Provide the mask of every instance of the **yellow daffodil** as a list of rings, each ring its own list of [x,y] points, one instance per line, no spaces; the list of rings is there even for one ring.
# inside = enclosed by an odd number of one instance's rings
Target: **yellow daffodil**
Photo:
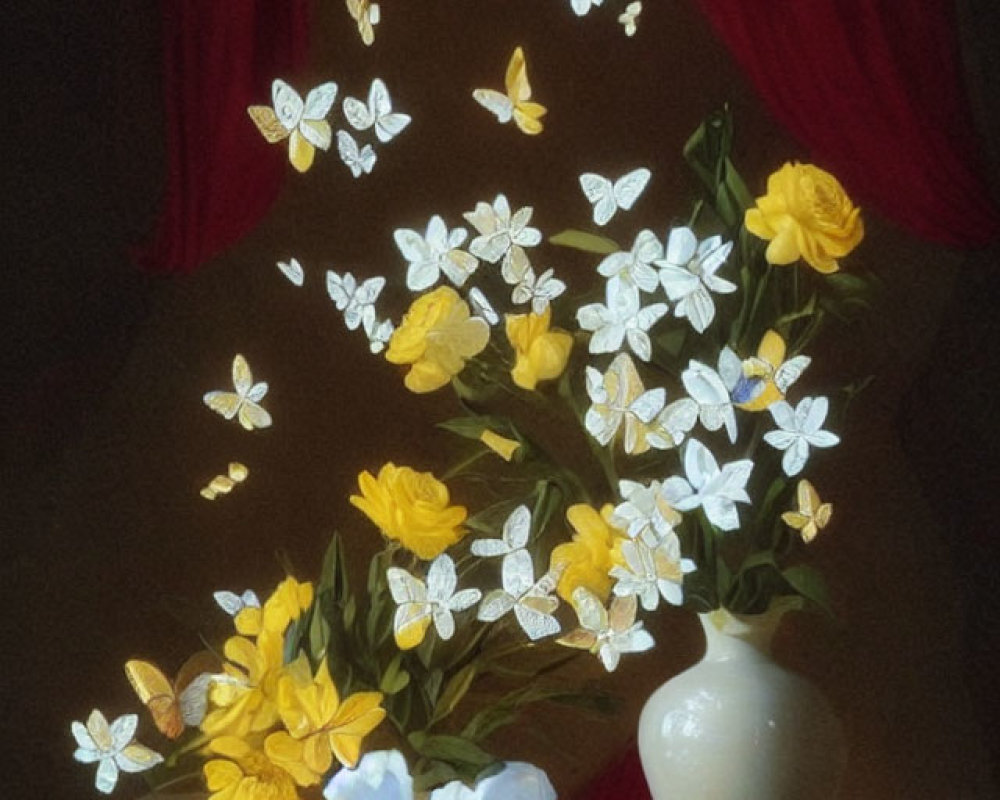
[[[428,472],[420,473],[408,467],[398,467],[388,462],[380,470],[377,478],[363,470],[358,479],[361,495],[351,495],[350,502],[368,516],[386,537],[398,541],[421,559],[431,560],[462,538],[466,532],[462,525],[467,515],[465,507],[451,505],[447,487]]]
[[[298,792],[290,774],[272,762],[265,754],[238,737],[228,736],[214,739],[209,745],[211,753],[224,757],[207,761],[203,767],[206,784],[211,794],[207,800],[298,800]]]
[[[560,329],[550,329],[551,308],[547,307],[542,314],[506,315],[506,333],[516,355],[516,362],[510,376],[516,385],[529,391],[534,390],[538,382],[557,378],[565,369],[572,346],[572,335]]]
[[[309,673],[308,662],[302,657],[288,669],[279,682],[278,695],[279,713],[286,730],[270,734],[265,741],[265,751],[270,759],[288,772],[300,786],[315,785],[330,768],[334,757],[347,768],[353,768],[359,759],[361,742],[386,716],[381,704],[384,695],[378,692],[359,692],[341,700],[329,674],[325,658],[320,664],[313,678]]]
[[[577,504],[570,507],[566,514],[567,520],[575,532],[571,541],[557,546],[553,549],[550,558],[550,570],[562,569],[562,573],[557,586],[557,593],[568,603],[572,603],[573,593],[577,587],[583,586],[606,603],[613,583],[608,573],[612,566],[622,562],[620,552],[616,552],[617,541],[625,536],[624,532],[609,523],[614,510],[610,504],[604,506],[600,513],[586,504]]]
[[[768,330],[763,336],[756,355],[742,362],[742,376],[732,391],[733,400],[738,407],[753,412],[765,410],[774,403],[784,399],[787,390],[798,378],[811,361],[809,357],[800,355],[785,361],[786,344],[783,338],[773,330]]]
[[[839,269],[837,259],[848,255],[862,240],[864,232],[859,208],[855,207],[834,176],[815,166],[797,163],[787,163],[769,177],[766,195],[756,199],[756,208],[748,209],[745,216],[745,226],[751,233],[769,242],[765,255],[767,262],[777,265],[791,264],[801,258],[820,273],[832,273]]]
[[[511,461],[517,451],[520,447],[520,442],[502,436],[488,429],[484,429],[480,435],[480,441],[507,462]]]
[[[214,709],[207,714],[201,724],[202,731],[212,738],[227,735],[241,737],[270,728],[278,719],[276,702],[277,684],[283,665],[283,634],[263,629],[257,637],[256,642],[241,636],[230,637],[224,645],[224,654],[228,662],[223,667],[227,679],[213,682],[210,692],[210,699]]]
[[[290,623],[298,619],[303,611],[307,610],[313,602],[313,588],[310,582],[299,583],[295,578],[289,576],[277,586],[262,608],[252,607],[245,607],[238,612],[234,620],[237,631],[244,636],[257,636],[263,628],[282,635]]]
[[[482,318],[470,316],[469,308],[455,290],[447,286],[443,286],[416,299],[393,334],[385,358],[392,363],[412,365],[404,380],[405,386],[415,393],[431,392],[445,385],[464,368],[465,360],[480,353],[486,346],[489,338],[489,326]]]

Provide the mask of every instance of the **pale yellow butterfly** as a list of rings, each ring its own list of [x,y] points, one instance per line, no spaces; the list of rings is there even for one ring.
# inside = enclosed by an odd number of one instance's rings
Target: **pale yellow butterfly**
[[[249,474],[248,467],[238,462],[231,462],[228,466],[228,475],[217,475],[204,487],[200,491],[200,495],[208,500],[214,500],[219,494],[228,494],[238,483],[242,483]]]
[[[521,131],[530,135],[536,135],[542,131],[543,125],[540,120],[547,112],[546,107],[530,100],[532,92],[527,76],[525,56],[522,49],[519,45],[514,51],[508,64],[505,79],[506,93],[483,88],[473,90],[473,97],[481,105],[495,115],[500,123],[506,123],[512,119]]]
[[[813,540],[819,531],[827,525],[832,516],[833,508],[832,503],[822,503],[816,490],[808,480],[801,479],[797,487],[797,494],[798,510],[782,513],[782,520],[792,528],[799,531],[802,538],[807,543]]]
[[[218,657],[208,651],[200,651],[188,659],[182,666],[175,681],[170,681],[159,668],[150,662],[137,659],[127,661],[124,667],[127,676],[140,701],[146,705],[158,729],[170,739],[178,738],[186,726],[198,726],[204,717],[207,701],[207,694],[211,680],[222,668]]]
[[[213,391],[204,394],[203,400],[207,406],[229,420],[236,418],[246,430],[269,427],[273,422],[269,413],[258,404],[269,390],[266,382],[254,383],[251,371],[244,357],[238,353],[233,359],[232,375],[235,392]]]
[[[369,0],[346,0],[346,5],[350,14],[355,21],[364,44],[368,46],[372,45],[375,37],[374,26],[380,22],[380,5]]]

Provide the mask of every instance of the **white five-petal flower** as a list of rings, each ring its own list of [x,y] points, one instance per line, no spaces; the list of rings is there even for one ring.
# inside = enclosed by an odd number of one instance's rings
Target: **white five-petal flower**
[[[594,354],[615,352],[621,349],[623,341],[627,341],[632,352],[643,361],[649,361],[653,351],[647,331],[669,311],[666,303],[655,303],[642,308],[638,289],[621,281],[609,281],[606,287],[606,304],[596,303],[585,305],[578,310],[577,319],[581,329],[592,332],[588,351]]]
[[[394,233],[394,239],[401,253],[409,263],[406,279],[407,287],[412,291],[417,292],[428,288],[438,281],[442,272],[455,285],[461,287],[478,266],[478,259],[471,254],[458,249],[466,240],[468,232],[460,227],[449,231],[443,219],[435,214],[430,220],[423,236],[413,229],[397,229]]]
[[[693,560],[681,557],[680,544],[677,535],[672,532],[652,548],[640,539],[622,542],[621,551],[626,566],[614,565],[608,574],[617,581],[612,591],[619,597],[636,596],[646,611],[656,610],[660,596],[673,605],[680,605],[683,599],[683,575],[693,571],[697,568]]]
[[[634,539],[641,538],[649,547],[654,547],[665,537],[674,533],[674,526],[680,523],[681,515],[671,507],[664,493],[662,484],[654,479],[648,486],[631,480],[620,480],[619,485],[619,492],[623,500],[614,510],[611,521],[617,527],[625,530],[628,536]]]
[[[687,318],[696,331],[702,333],[714,319],[715,307],[710,292],[724,294],[736,291],[736,285],[719,277],[715,274],[724,263],[732,248],[732,242],[723,243],[720,236],[713,236],[699,243],[694,233],[687,227],[679,227],[671,230],[668,239],[665,257],[655,262],[660,269],[660,278],[669,299],[674,303],[674,315],[679,318]]]
[[[609,280],[625,282],[647,293],[653,293],[660,284],[659,271],[653,266],[653,262],[663,258],[664,254],[663,246],[653,231],[646,229],[639,232],[630,252],[619,251],[606,256],[598,267],[598,272]]]
[[[78,745],[73,758],[82,763],[99,763],[94,784],[101,793],[110,794],[114,788],[120,771],[135,773],[147,770],[163,761],[162,756],[149,748],[133,741],[138,722],[137,714],[127,714],[117,718],[110,725],[99,709],[93,709],[85,725],[77,721],[72,722],[71,731]]]
[[[587,430],[601,445],[608,445],[624,423],[623,447],[627,453],[638,454],[646,451],[649,447],[646,437],[648,426],[663,409],[666,395],[665,388],[645,390],[631,357],[626,353],[620,353],[612,362],[604,375],[590,365],[586,369],[586,388],[592,404],[585,415],[584,423]]]
[[[528,225],[534,209],[529,205],[519,209],[512,214],[508,201],[504,194],[498,194],[491,205],[481,201],[472,212],[464,212],[463,217],[480,234],[470,242],[469,251],[475,256],[489,263],[495,264],[503,259],[505,263],[511,258],[511,250],[515,247],[520,248],[537,246],[541,241],[543,236],[539,230]]]
[[[723,465],[721,469],[712,453],[696,439],[689,439],[684,456],[686,479],[678,476],[669,477],[664,483],[663,490],[669,504],[679,511],[689,511],[701,506],[710,522],[722,530],[733,530],[739,527],[739,520],[735,502],[750,503],[750,498],[744,488],[754,465],[748,458]]]
[[[820,430],[828,414],[828,401],[826,397],[806,397],[801,400],[794,410],[786,401],[780,401],[773,404],[768,409],[780,429],[766,433],[763,438],[769,444],[779,450],[783,450],[782,467],[786,475],[790,477],[800,474],[809,456],[809,446],[824,448],[836,445],[840,440],[838,436],[828,431]]]
[[[424,624],[428,617],[432,620],[438,635],[442,640],[449,640],[455,632],[454,612],[459,612],[478,602],[481,596],[480,589],[472,588],[457,591],[457,573],[453,560],[446,554],[440,554],[428,568],[426,584],[403,569],[396,567],[387,568],[386,575],[391,594],[397,605],[393,631],[398,635],[412,626]]]
[[[724,347],[719,356],[718,371],[696,360],[691,360],[688,367],[682,374],[681,378],[685,388],[691,398],[697,403],[699,420],[706,430],[715,431],[725,426],[730,442],[735,443],[738,431],[731,393],[742,375],[742,363],[737,355],[728,347]]]

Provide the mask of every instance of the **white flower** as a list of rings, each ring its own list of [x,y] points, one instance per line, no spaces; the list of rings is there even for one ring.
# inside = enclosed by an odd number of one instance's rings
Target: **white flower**
[[[529,266],[513,290],[511,299],[514,304],[521,304],[531,302],[532,312],[536,314],[543,314],[549,305],[550,301],[563,294],[567,288],[564,282],[555,278],[553,269],[549,268],[536,277],[533,269]]]
[[[655,646],[653,638],[643,627],[643,623],[635,621],[637,604],[635,595],[617,596],[612,600],[610,608],[606,609],[600,599],[584,586],[577,586],[572,595],[572,602],[580,623],[580,627],[556,641],[562,645],[587,650],[597,654],[608,673],[614,671],[624,653],[642,652]]]
[[[427,619],[432,619],[438,635],[442,640],[449,640],[455,632],[454,612],[459,612],[479,601],[481,594],[480,589],[472,588],[456,592],[457,584],[457,572],[453,561],[447,554],[440,554],[431,564],[428,570],[426,584],[403,569],[396,567],[387,568],[386,575],[391,594],[397,606],[394,622],[394,631],[398,640],[407,636],[409,629],[415,626],[427,626]]]
[[[810,446],[824,448],[836,445],[840,441],[837,435],[820,429],[826,418],[828,411],[828,401],[826,397],[806,397],[799,402],[794,411],[786,401],[780,401],[771,405],[768,409],[780,429],[766,433],[763,438],[769,444],[779,450],[783,450],[782,467],[786,475],[791,477],[800,473],[808,459]]]
[[[474,791],[459,781],[453,781],[433,791],[429,800],[556,800],[557,796],[545,772],[530,764],[523,762],[506,762],[501,771],[480,781]]]
[[[485,320],[489,325],[494,326],[499,322],[499,316],[485,294],[478,287],[474,287],[469,290],[468,301],[473,314]]]
[[[323,794],[327,800],[413,800],[413,782],[402,754],[395,750],[367,752],[354,769],[341,769],[333,777],[324,789]]]
[[[710,237],[699,244],[694,234],[689,228],[679,227],[671,230],[667,244],[665,258],[656,262],[660,269],[660,279],[670,300],[675,303],[674,315],[679,318],[686,317],[697,332],[703,333],[715,316],[715,305],[709,292],[730,293],[737,289],[736,285],[715,275],[716,271],[723,265],[732,248],[732,242],[723,244],[720,236]]]
[[[650,447],[657,449],[664,450],[679,446],[693,428],[698,419],[699,408],[696,402],[692,398],[684,397],[667,404],[652,422],[646,427],[645,438]]]
[[[127,714],[119,717],[110,724],[99,710],[93,709],[85,725],[74,720],[71,725],[71,731],[78,745],[73,758],[82,763],[99,762],[94,784],[101,793],[109,794],[114,789],[120,770],[132,773],[145,771],[162,762],[163,758],[153,750],[133,741],[138,721],[137,714]]]
[[[619,492],[623,500],[614,510],[611,521],[614,526],[625,530],[628,536],[634,539],[640,538],[652,548],[665,537],[673,534],[675,525],[680,524],[681,516],[668,502],[660,482],[654,480],[647,486],[631,480],[620,480],[619,485]]]
[[[650,448],[646,439],[647,425],[653,421],[664,407],[666,393],[664,388],[645,390],[631,357],[626,353],[621,353],[613,360],[608,369],[603,375],[593,367],[586,367],[586,388],[592,404],[585,415],[584,423],[587,430],[601,445],[607,445],[613,438],[624,423],[623,447],[628,454],[640,454]]]
[[[645,610],[652,611],[657,607],[660,595],[671,605],[680,605],[683,599],[682,587],[684,574],[694,571],[697,565],[690,559],[681,557],[679,538],[672,532],[652,548],[642,540],[626,541],[621,544],[621,551],[626,566],[614,565],[608,573],[617,581],[613,589],[615,595],[620,597],[637,596]]]
[[[512,214],[506,196],[498,193],[492,205],[482,202],[478,202],[473,212],[465,212],[463,216],[469,224],[473,226],[480,235],[473,239],[468,250],[475,256],[489,263],[495,264],[502,259],[507,260],[513,247],[523,248],[536,246],[541,242],[542,236],[540,230],[528,226],[534,209],[528,206],[519,209]]]
[[[422,291],[437,282],[442,271],[454,285],[461,287],[478,266],[478,260],[472,255],[458,249],[467,238],[467,231],[460,227],[449,231],[440,215],[433,215],[423,236],[411,229],[396,229],[394,236],[398,249],[409,263],[406,280],[407,286],[412,292]]]
[[[710,431],[715,431],[725,426],[730,442],[735,443],[738,434],[736,418],[730,393],[736,385],[742,375],[742,363],[737,355],[726,346],[720,353],[717,371],[696,360],[691,360],[688,367],[682,374],[681,378],[687,392],[698,405],[698,413],[701,425]]]
[[[664,483],[663,490],[668,502],[679,511],[689,511],[701,506],[710,522],[722,530],[733,530],[739,527],[739,520],[735,502],[750,503],[750,499],[744,488],[753,467],[753,462],[747,459],[731,462],[720,468],[711,452],[696,439],[689,439],[684,456],[686,479],[676,476],[668,478]]]
[[[626,339],[630,348],[637,357],[644,361],[649,361],[652,354],[651,343],[647,332],[651,326],[667,313],[669,307],[664,303],[656,303],[643,308],[641,304],[638,289],[619,281],[609,281],[606,287],[606,304],[594,303],[581,307],[576,314],[581,329],[593,332],[589,345],[589,352],[594,354],[615,352],[619,350]]]
[[[660,241],[653,231],[647,229],[639,232],[630,252],[616,252],[605,257],[598,267],[598,272],[609,279],[621,281],[637,287],[647,293],[653,293],[660,284],[659,272],[652,265],[654,261],[663,258],[664,250]]]
[[[597,7],[603,4],[603,0],[570,0],[572,9],[576,14],[578,16],[584,16],[590,11],[592,7]]]

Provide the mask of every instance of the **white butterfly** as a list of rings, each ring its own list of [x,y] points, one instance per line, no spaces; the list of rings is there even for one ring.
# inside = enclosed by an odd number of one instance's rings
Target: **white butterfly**
[[[597,654],[608,672],[614,671],[618,665],[622,654],[650,650],[655,643],[651,635],[643,629],[643,622],[635,622],[637,604],[635,596],[615,597],[609,611],[594,594],[581,585],[573,591],[573,602],[581,627],[556,641],[561,644],[590,651]]]
[[[232,362],[232,376],[235,392],[217,391],[210,391],[203,396],[204,403],[229,421],[235,417],[246,430],[269,427],[273,422],[269,413],[259,405],[268,390],[268,384],[264,382],[254,383],[251,371],[243,355],[237,354]]]
[[[679,511],[689,511],[701,506],[710,522],[724,531],[735,530],[740,526],[735,503],[751,503],[745,487],[754,465],[751,460],[745,459],[725,464],[721,469],[711,452],[696,439],[689,439],[684,455],[685,478],[674,476],[667,479],[663,485],[663,492],[669,504]]]
[[[439,637],[443,640],[449,640],[455,632],[453,613],[461,611],[475,604],[481,597],[480,589],[472,588],[456,592],[457,575],[454,563],[448,555],[442,554],[433,561],[428,570],[425,583],[401,568],[391,567],[387,569],[386,575],[392,597],[398,606],[394,617],[394,632],[401,649],[408,649],[421,641],[427,628],[432,621]]]
[[[522,278],[514,288],[511,297],[513,304],[521,304],[531,302],[533,314],[543,314],[549,305],[550,301],[563,294],[566,290],[566,284],[562,281],[553,277],[554,271],[551,267],[536,278],[533,269],[529,266]]]
[[[394,238],[400,252],[409,263],[406,280],[407,286],[413,292],[421,291],[435,284],[443,272],[454,285],[461,287],[478,266],[478,258],[458,249],[467,238],[467,231],[460,227],[449,231],[441,216],[435,214],[429,221],[424,236],[411,229],[397,229],[394,233]]]
[[[499,316],[483,292],[478,287],[474,287],[469,290],[468,299],[471,309],[475,315],[480,317],[486,321],[491,326],[498,324],[499,320]]]
[[[253,590],[247,589],[240,596],[231,591],[223,590],[217,591],[213,593],[213,597],[219,606],[230,616],[234,617],[241,611],[246,608],[260,608],[261,606],[258,596]]]
[[[370,46],[374,41],[374,26],[380,22],[380,5],[369,0],[346,0],[346,5],[350,14],[357,24],[358,30],[365,45]]]
[[[642,9],[642,3],[638,0],[633,1],[635,2],[630,2],[623,13],[619,15],[618,22],[623,26],[625,34],[630,37],[634,36],[637,29],[637,21]]]
[[[735,443],[738,432],[731,394],[742,374],[742,363],[737,355],[727,345],[720,353],[717,371],[696,360],[691,360],[688,367],[681,376],[684,386],[690,397],[697,403],[700,422],[706,430],[713,431],[725,426],[730,442]]]
[[[376,321],[374,314],[363,319],[364,330],[369,340],[370,351],[374,354],[380,353],[389,342],[395,330],[395,326],[391,319]]]
[[[482,557],[490,557],[506,555],[525,547],[530,536],[531,516],[529,509],[524,505],[519,505],[509,516],[503,526],[501,539],[480,539],[473,542],[470,549],[473,554]]]
[[[385,82],[375,77],[370,86],[367,103],[352,97],[346,97],[343,102],[343,111],[349,123],[355,130],[362,131],[367,130],[374,125],[377,138],[384,143],[388,142],[401,132],[411,121],[411,117],[406,114],[392,111],[392,104]]]
[[[78,746],[72,757],[80,763],[98,763],[95,781],[96,790],[109,795],[116,785],[119,771],[138,773],[149,769],[163,762],[162,756],[149,748],[134,741],[138,718],[136,714],[127,714],[117,718],[110,725],[99,710],[93,709],[85,725],[77,721],[72,722],[71,731]]]
[[[598,7],[602,5],[603,0],[571,0],[571,5],[574,12],[579,16],[584,16],[590,11],[592,7]]]
[[[302,173],[308,170],[314,160],[315,148],[327,150],[331,143],[331,131],[329,123],[325,119],[336,97],[338,88],[336,83],[330,82],[319,85],[309,92],[304,102],[295,89],[280,78],[272,82],[272,96],[273,108],[255,105],[248,107],[248,113],[260,132],[268,142],[275,143],[289,137],[289,158],[293,166]]]
[[[680,543],[676,534],[671,532],[652,547],[640,539],[621,542],[621,552],[625,566],[614,565],[608,574],[617,581],[613,589],[615,595],[621,597],[632,595],[638,597],[644,609],[650,612],[657,607],[660,595],[671,605],[680,605],[683,599],[682,587],[684,574],[692,572],[696,569],[695,561],[680,556]]]
[[[364,323],[367,331],[375,321],[375,313],[374,304],[386,282],[385,277],[378,276],[367,279],[359,284],[349,271],[342,276],[333,271],[327,271],[326,276],[327,292],[337,309],[343,312],[345,324],[349,330],[355,330]]]
[[[578,308],[577,319],[580,328],[592,332],[588,351],[593,354],[614,352],[620,349],[625,340],[636,357],[648,362],[652,355],[652,347],[647,330],[668,312],[668,306],[664,303],[655,303],[642,308],[638,289],[623,282],[611,281],[606,286],[606,304],[594,303]]]
[[[552,614],[558,606],[558,598],[552,595],[559,577],[557,571],[549,571],[535,583],[531,554],[525,549],[518,549],[504,556],[501,569],[502,589],[494,590],[484,597],[478,611],[478,620],[492,622],[500,618],[513,609],[517,622],[532,641],[560,632],[560,624]]]
[[[369,143],[359,149],[357,142],[351,134],[345,130],[337,130],[337,137],[338,152],[343,163],[349,167],[354,178],[359,178],[362,173],[371,174],[378,157]]]
[[[277,266],[279,269],[292,284],[298,287],[302,286],[304,282],[304,271],[297,259],[293,257],[287,262],[277,261]]]
[[[584,193],[593,206],[593,218],[595,223],[600,226],[607,224],[619,208],[629,211],[644,190],[652,174],[648,168],[639,168],[626,174],[614,182],[595,173],[583,173],[578,180]]]

